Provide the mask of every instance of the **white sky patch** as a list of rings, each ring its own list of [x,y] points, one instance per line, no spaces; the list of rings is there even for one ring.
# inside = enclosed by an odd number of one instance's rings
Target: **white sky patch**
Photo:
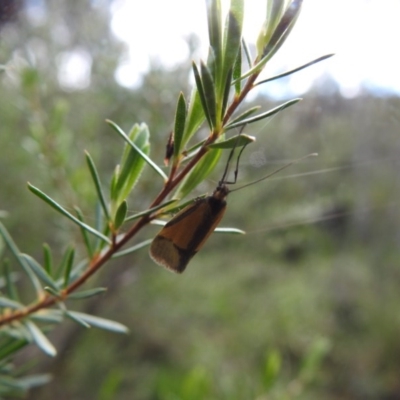
[[[79,90],[87,88],[90,84],[92,60],[90,53],[82,49],[75,49],[77,50],[60,53],[57,60],[58,68],[58,79],[61,86],[62,87],[67,90]]]
[[[336,56],[312,67],[308,70],[302,71],[283,81],[286,88],[281,92],[290,95],[297,95],[306,92],[321,76],[330,76],[337,81],[343,93],[357,93],[363,86],[400,94],[400,81],[397,74],[400,69],[400,59],[396,51],[400,34],[400,25],[397,20],[400,13],[400,0],[305,0],[299,20],[288,40],[268,65],[262,77],[267,77],[296,67],[318,57],[333,52]],[[117,75],[118,82],[126,86],[130,86],[140,83],[140,75],[147,71],[151,60],[158,61],[167,68],[179,63],[187,61],[188,49],[185,40],[192,32],[200,37],[202,43],[199,53],[204,60],[207,53],[207,25],[205,0],[116,0],[113,7],[112,29],[117,36],[128,44],[129,52],[127,59],[123,61]],[[249,42],[254,44],[266,13],[265,0],[246,0],[244,35]],[[227,0],[223,0],[223,4],[227,5]]]

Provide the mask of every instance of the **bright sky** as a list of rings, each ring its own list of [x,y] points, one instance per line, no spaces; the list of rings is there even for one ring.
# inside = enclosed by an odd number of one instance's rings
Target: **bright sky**
[[[289,82],[285,82],[285,90],[282,85],[268,86],[275,96],[301,95],[317,80],[327,74],[334,78],[340,86],[342,94],[349,97],[357,95],[363,86],[380,94],[391,93],[400,94],[400,57],[397,50],[400,36],[400,25],[398,21],[400,13],[400,0],[304,0],[303,9],[297,24],[288,41],[277,54],[276,58],[268,67],[266,75],[270,76],[278,72],[298,66],[322,55],[333,52],[337,55],[332,58],[294,75]],[[202,44],[200,55],[204,60],[207,53],[207,28],[205,8],[205,0],[116,0],[113,10],[112,28],[116,35],[129,45],[129,54],[118,70],[117,81],[126,86],[134,86],[140,83],[141,74],[147,70],[150,59],[156,59],[167,67],[188,59],[188,49],[185,39],[190,33],[195,33],[201,38]],[[265,0],[247,0],[246,7],[244,34],[249,43],[255,42],[265,14]]]

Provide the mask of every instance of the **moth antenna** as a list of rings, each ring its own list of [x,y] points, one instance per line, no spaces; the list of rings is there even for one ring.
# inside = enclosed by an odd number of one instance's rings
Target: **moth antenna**
[[[292,165],[301,161],[307,158],[312,157],[318,156],[318,153],[312,153],[294,160],[286,164],[270,173],[263,177],[254,181],[229,191],[233,192],[252,185],[264,180],[270,177],[287,168]]]

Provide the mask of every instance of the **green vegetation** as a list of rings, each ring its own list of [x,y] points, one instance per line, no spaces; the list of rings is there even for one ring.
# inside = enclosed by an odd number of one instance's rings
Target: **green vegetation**
[[[400,391],[398,380],[399,358],[397,305],[400,300],[399,288],[398,204],[400,184],[397,177],[399,99],[367,96],[345,100],[335,93],[323,97],[317,90],[306,95],[304,101],[270,118],[247,125],[244,132],[257,138],[242,154],[238,186],[261,177],[283,163],[316,151],[319,155],[261,183],[231,194],[222,226],[243,228],[247,235],[213,235],[182,276],[166,272],[148,258],[147,247],[111,260],[70,296],[64,307],[10,324],[0,332],[0,396],[23,395],[25,389],[34,386],[25,398],[112,399],[359,399],[398,398]],[[80,262],[108,244],[67,219],[26,190],[26,180],[63,206],[63,210],[114,241],[113,230],[124,234],[135,221],[123,224],[124,217],[144,212],[164,186],[160,175],[170,176],[170,168],[157,173],[131,149],[104,119],[112,120],[160,167],[171,127],[180,134],[169,165],[180,167],[183,149],[196,131],[198,114],[193,112],[192,132],[182,109],[183,100],[191,97],[187,80],[190,62],[169,72],[154,67],[144,79],[142,87],[134,91],[121,88],[112,79],[122,48],[108,33],[108,17],[103,10],[91,9],[90,2],[62,2],[51,10],[45,24],[36,28],[23,19],[3,28],[0,61],[6,64],[1,76],[0,185],[2,220],[20,251],[32,256],[18,256],[20,267],[3,240],[0,290],[2,315],[30,302],[35,294],[53,296],[62,293],[86,265]],[[52,39],[52,33],[60,15],[92,57],[91,85],[86,90],[64,91],[57,82],[56,55],[66,50],[65,45]],[[196,62],[204,92],[199,100],[207,110],[203,140],[209,131],[221,138],[227,108],[225,84],[231,72],[217,57],[220,68],[214,98],[206,94],[213,82],[205,66]],[[224,169],[228,149],[208,177],[200,174],[201,187],[194,189],[193,179],[187,179],[178,189],[187,199],[213,190]],[[259,96],[241,111],[260,105],[257,115],[280,105]],[[158,227],[146,226],[127,247],[139,244],[155,235]],[[33,59],[30,53],[45,48],[49,56]],[[271,49],[260,38],[257,43],[260,55]],[[226,64],[234,65],[235,57],[225,52]],[[121,336],[106,330],[122,331],[128,326],[130,333]],[[107,328],[103,330],[83,328],[89,325]],[[38,345],[25,346],[29,337]],[[114,223],[102,225],[100,216]],[[17,359],[8,358],[19,348]],[[118,174],[114,168],[116,163],[122,164]],[[233,34],[232,47],[239,46]],[[231,79],[238,76],[236,64]],[[236,128],[226,133],[234,137]],[[244,88],[232,85],[237,92]]]

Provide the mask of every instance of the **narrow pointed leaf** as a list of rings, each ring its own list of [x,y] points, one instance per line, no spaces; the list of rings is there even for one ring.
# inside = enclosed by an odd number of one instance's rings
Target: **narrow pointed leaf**
[[[270,38],[269,33],[262,40],[264,44],[264,47],[262,51],[258,56],[259,62],[249,70],[245,74],[241,76],[240,81],[254,74],[258,74],[263,69],[266,64],[279,49],[286,40],[288,36],[291,32],[299,16],[302,3],[302,0],[293,0],[287,8],[275,29],[275,30]]]
[[[46,243],[43,244],[44,260],[44,264],[43,266],[46,272],[51,276],[52,274],[53,267],[53,263],[51,251],[50,246]]]
[[[20,309],[24,308],[24,305],[16,301],[9,299],[5,297],[0,297],[0,307],[5,308]]]
[[[57,290],[56,290],[49,286],[45,286],[43,289],[48,293],[56,298],[59,298],[60,296],[60,292]]]
[[[209,112],[207,103],[204,89],[201,77],[196,64],[192,61],[192,67],[196,84],[197,90],[201,103],[203,111],[209,125],[210,129],[212,129],[212,120]]]
[[[223,120],[228,102],[231,88],[232,76],[232,70],[231,68],[228,72],[227,77],[226,75],[225,90],[223,95],[222,104],[220,118],[220,120]]]
[[[219,76],[221,67],[221,58],[222,50],[221,52],[222,40],[222,29],[221,24],[222,20],[222,15],[221,0],[206,0],[207,4],[208,29],[209,35],[209,40],[211,51],[213,55],[213,59],[212,63],[215,65],[209,67],[213,70],[213,77]]]
[[[55,201],[39,189],[28,182],[28,189],[37,196],[48,204],[54,209],[81,227],[109,244],[111,243],[110,239],[105,236],[93,228],[87,225],[71,214]]]
[[[127,143],[124,150],[121,162],[121,167],[117,179],[116,185],[113,191],[114,208],[119,206],[122,201],[126,200],[139,179],[144,167],[146,165],[145,161],[137,151]],[[147,125],[143,124],[139,125],[135,124],[132,128],[128,136],[129,140],[144,154],[148,157],[150,150],[150,144],[149,140],[150,136]],[[112,214],[114,218],[116,210],[114,209]]]
[[[117,193],[116,189],[117,187],[118,179],[120,172],[120,166],[118,163],[115,168],[111,179],[110,188],[110,198],[112,199],[116,199],[117,197]]]
[[[62,278],[62,283],[57,282],[59,286],[59,287],[63,287],[65,280],[65,272],[69,263],[70,255],[71,251],[73,251],[73,248],[70,244],[65,250],[62,256],[62,258],[59,264],[56,269],[56,279]]]
[[[237,59],[240,47],[242,32],[244,9],[244,0],[231,0],[230,9],[228,13],[225,26],[224,49],[223,62],[222,81],[225,85],[228,74],[232,74],[234,64]]]
[[[214,230],[215,233],[235,234],[242,234],[240,235],[246,234],[246,232],[242,230],[237,228],[233,228],[227,227],[226,228],[222,227],[219,227]]]
[[[70,276],[74,260],[75,252],[74,248],[70,247],[67,251],[66,257],[66,261],[64,271],[64,282],[63,287],[66,288],[69,284],[70,280]]]
[[[73,282],[81,275],[83,270],[84,270],[88,267],[89,261],[88,259],[84,259],[75,265],[70,274],[69,283]],[[63,277],[61,277],[57,280],[57,284],[61,286],[63,283]],[[63,271],[65,267],[60,267],[60,271],[62,272]],[[64,259],[62,264],[63,265],[65,265]],[[66,255],[63,258],[66,259]]]
[[[205,119],[205,115],[203,109],[202,104],[199,93],[197,88],[193,88],[191,96],[189,103],[188,109],[185,126],[185,131],[184,131],[182,147],[186,145],[186,144],[190,139],[198,130],[204,121]]]
[[[233,119],[233,120],[229,122],[227,126],[238,122],[243,120],[252,114],[257,111],[262,107],[260,106],[255,106],[245,111],[241,114]]]
[[[246,41],[245,41],[243,37],[242,40],[241,46],[243,51],[246,58],[246,61],[249,68],[251,68],[252,62],[251,53]],[[235,80],[240,77],[240,74],[237,78],[236,75],[234,78]]]
[[[60,323],[63,319],[63,314],[57,309],[43,309],[31,315],[32,320],[56,324]]]
[[[96,189],[97,195],[107,220],[110,220],[110,217],[108,209],[100,180],[96,167],[93,160],[88,152],[86,150],[85,155],[86,153],[86,159],[92,179],[94,183]]]
[[[175,199],[171,199],[173,200],[166,201],[166,202],[162,204],[152,208],[128,217],[126,218],[125,222],[131,221],[139,218],[143,216],[151,214],[158,210],[166,207],[178,201]]]
[[[68,313],[82,320],[91,326],[94,326],[103,329],[119,333],[128,333],[128,328],[122,324],[114,321],[87,314],[79,312],[73,311],[69,311]]]
[[[290,33],[294,26],[300,13],[303,0],[292,0],[291,2],[287,7],[268,42],[265,46],[263,52],[263,57],[267,56],[270,53],[275,54],[284,42]]]
[[[165,182],[168,179],[166,175],[158,165],[151,160],[151,158],[144,153],[133,143],[122,129],[116,124],[112,121],[110,120],[106,120],[107,123],[131,146],[135,149],[135,150],[155,172],[157,172],[163,179]]]
[[[42,289],[41,285],[38,279],[29,266],[26,261],[21,255],[21,253],[13,240],[6,229],[0,221],[0,233],[8,247],[11,252],[14,256],[17,261],[29,278],[33,285],[38,295],[42,293]]]
[[[91,328],[90,324],[88,323],[78,316],[76,312],[67,311],[66,310],[65,315],[73,321],[85,328],[87,328],[85,329]]]
[[[263,119],[268,118],[275,114],[292,105],[302,100],[298,98],[289,101],[277,107],[266,112],[247,119],[245,119],[236,123],[234,123],[230,124],[225,127],[226,130],[230,129],[247,124],[249,124]]]
[[[262,84],[288,76],[299,71],[319,62],[320,62],[333,56],[335,54],[330,54],[323,56],[316,59],[301,66],[283,73],[264,80],[255,83],[254,86],[256,86]]]
[[[215,127],[217,123],[216,94],[214,82],[212,75],[208,67],[202,62],[201,62],[200,66],[202,82],[204,92],[205,100],[207,108],[211,123],[211,127]]]
[[[25,376],[21,378],[18,378],[18,383],[23,386],[25,390],[32,389],[32,388],[44,385],[52,381],[53,377],[51,374],[34,374],[36,375]]]
[[[102,212],[100,204],[97,202],[95,206],[95,212],[94,227],[98,232],[102,232],[106,237],[110,237],[110,228],[109,226],[104,219],[104,216]],[[93,253],[98,253],[109,243],[105,242],[100,239],[96,237],[93,244]]]
[[[217,142],[212,144],[208,146],[209,148],[230,149],[238,147],[242,147],[247,145],[255,141],[255,137],[244,134],[240,134],[232,137],[224,141]]]
[[[285,2],[281,0],[270,0],[266,2],[266,18],[263,25],[256,42],[257,54],[258,59],[261,59],[266,45],[267,45],[283,13]]]
[[[190,204],[197,200],[207,197],[207,196],[208,195],[204,194],[188,200],[181,203],[179,205],[166,210],[165,213],[164,213],[160,215],[169,214],[174,214],[178,212]],[[151,224],[163,226],[167,223],[163,220],[155,219],[151,221]]]
[[[80,228],[80,229],[82,236],[86,249],[87,252],[90,258],[91,257],[93,256],[93,248],[90,239],[86,230],[81,227]],[[85,223],[82,211],[77,207],[75,207],[76,215],[77,213],[77,218],[83,223]]]
[[[96,296],[103,293],[107,291],[107,288],[101,287],[97,287],[99,288],[95,288],[82,291],[76,292],[69,294],[68,299],[84,299]]]
[[[31,321],[27,320],[24,324],[30,333],[33,340],[40,349],[45,353],[50,356],[54,357],[57,353],[56,349],[53,345],[38,327]]]
[[[211,149],[205,155],[188,175],[183,182],[177,191],[174,195],[174,198],[182,199],[187,195],[199,184],[213,171],[217,164],[223,150],[217,149]]]
[[[35,259],[30,256],[26,254],[21,254],[21,258],[22,256],[26,261],[29,266],[38,278],[44,283],[50,287],[58,293],[59,289],[56,283],[50,276],[46,271]]]
[[[185,125],[187,112],[186,102],[182,91],[179,96],[175,117],[174,132],[174,156],[175,158],[179,157],[182,148]]]
[[[3,360],[10,356],[14,354],[19,350],[28,344],[28,341],[24,339],[10,339],[10,341],[6,343],[3,342],[1,347],[0,345],[0,360]]]
[[[235,86],[235,94],[238,95],[241,91],[241,83],[240,79],[239,79],[242,73],[242,47],[244,46],[241,46],[238,51],[236,60],[233,67],[233,71],[231,79],[232,80],[236,82],[234,86]],[[229,84],[232,85],[232,82]]]
[[[113,254],[112,258],[116,258],[124,256],[128,254],[130,254],[139,250],[149,245],[150,245],[153,240],[154,239],[149,239],[144,241],[126,249]]]
[[[120,228],[125,221],[125,220],[127,213],[128,206],[126,201],[124,199],[120,205],[117,210],[114,221],[114,227],[117,231]]]
[[[5,286],[8,297],[9,298],[14,300],[19,301],[18,291],[16,286],[15,283],[17,279],[16,274],[12,272],[8,261],[6,260],[5,259],[4,266],[4,286]],[[38,286],[39,284],[38,290],[41,284],[37,280]]]

